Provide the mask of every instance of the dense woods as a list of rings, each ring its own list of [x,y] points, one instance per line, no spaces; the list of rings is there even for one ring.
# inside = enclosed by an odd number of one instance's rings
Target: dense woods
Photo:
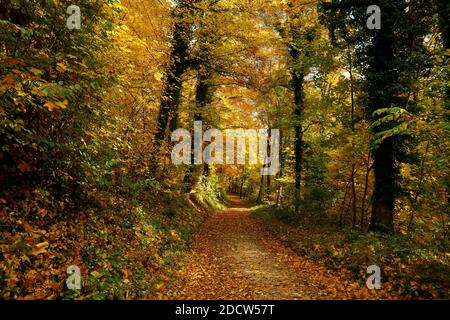
[[[450,3],[446,0],[181,0],[175,1],[137,0],[0,0],[0,299],[160,299],[177,298],[177,289],[171,287],[178,269],[186,262],[189,243],[207,216],[228,204],[228,194],[234,194],[253,207],[253,217],[267,232],[267,237],[274,237],[296,252],[365,286],[367,266],[379,265],[390,298],[449,298],[450,120]],[[175,165],[171,159],[174,131],[184,129],[194,135],[194,126],[202,121],[200,129],[280,129],[280,166],[275,175],[261,175],[263,164],[197,163]],[[67,266],[80,266],[84,281],[80,291],[66,288]],[[80,7],[81,28],[68,28],[67,21],[73,12],[66,10],[72,4]],[[380,28],[368,28],[378,12],[367,9],[374,4],[380,8]],[[192,140],[192,161],[197,158]],[[366,298],[379,297],[368,292]]]

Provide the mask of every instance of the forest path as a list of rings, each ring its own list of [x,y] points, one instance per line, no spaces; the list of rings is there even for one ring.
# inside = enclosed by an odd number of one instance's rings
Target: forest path
[[[218,300],[241,299],[325,299],[348,298],[348,288],[338,277],[321,266],[316,264],[307,258],[298,255],[268,234],[263,229],[251,216],[251,210],[239,200],[238,196],[231,196],[231,205],[228,209],[211,215],[205,222],[197,235],[193,240],[188,261],[181,271],[176,290],[176,299],[195,299]]]

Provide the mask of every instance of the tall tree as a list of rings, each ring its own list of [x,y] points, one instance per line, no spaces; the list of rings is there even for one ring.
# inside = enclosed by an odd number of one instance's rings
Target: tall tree
[[[212,79],[212,75],[210,71],[202,66],[197,72],[197,79],[195,95],[195,101],[196,105],[194,114],[193,118],[194,122],[201,121],[202,123],[206,120],[204,114],[206,106],[211,103],[214,93]],[[184,178],[184,182],[186,187],[185,191],[189,192],[194,189],[199,180],[201,175],[207,176],[209,170],[209,166],[206,163],[202,166],[194,164],[189,165],[186,171]],[[194,155],[193,151],[192,151],[191,158],[194,159]],[[193,144],[191,150],[193,150],[195,150]]]
[[[169,122],[172,128],[176,122],[180,101],[182,86],[182,77],[192,61],[189,58],[189,45],[192,38],[192,34],[194,21],[193,20],[197,7],[198,0],[179,0],[172,13],[174,23],[174,27],[170,45],[171,47],[169,62],[167,66],[165,84],[161,101],[160,108],[157,120],[156,131],[154,139],[155,147],[158,148],[162,142],[166,140],[168,136]]]
[[[443,71],[446,73],[447,81],[450,77],[450,55],[447,50],[450,50],[450,2],[445,0],[437,0],[437,5],[439,21],[439,24],[444,51],[445,51],[443,65],[447,66],[447,70]],[[447,83],[445,90],[445,94],[443,103],[446,112],[445,119],[446,122],[450,123],[450,85]],[[445,178],[445,184],[447,191],[447,201],[450,205],[450,173],[448,173]]]
[[[403,0],[389,1],[385,0],[373,1],[335,0],[331,2],[321,2],[322,18],[328,25],[334,42],[342,41],[354,46],[359,58],[359,71],[364,75],[365,81],[364,89],[366,94],[365,104],[368,117],[372,123],[374,168],[375,182],[373,197],[372,215],[370,229],[378,231],[392,231],[394,226],[394,217],[395,201],[400,191],[399,185],[400,175],[399,164],[408,160],[405,143],[410,137],[403,115],[413,111],[414,105],[410,99],[414,78],[411,72],[423,66],[423,58],[418,54],[422,48],[423,40],[430,28],[430,22],[428,18],[432,4],[426,1],[407,2]],[[369,30],[366,24],[368,17],[367,8],[372,5],[378,5],[381,10],[381,29]]]
[[[445,0],[437,0],[437,5],[439,21],[439,26],[440,28],[442,41],[444,50],[450,50],[450,2]],[[447,84],[445,99],[444,100],[444,105],[447,112],[450,112],[450,88]],[[446,53],[444,57],[445,61],[444,63],[448,65],[449,55]],[[447,115],[447,120],[450,121],[450,114]],[[449,72],[447,70],[447,76],[450,76]]]
[[[312,29],[305,25],[306,18],[302,14],[302,10],[307,11],[311,9],[303,6],[297,6],[292,2],[288,2],[285,13],[281,14],[281,19],[288,18],[277,28],[284,40],[287,46],[291,60],[290,68],[292,88],[294,95],[293,125],[295,133],[294,138],[294,144],[295,162],[294,166],[295,176],[295,193],[294,197],[295,205],[295,212],[299,213],[300,206],[304,149],[303,134],[304,133],[302,124],[305,104],[304,98],[305,92],[304,86],[305,82],[305,76],[310,72],[305,59],[309,55],[308,48],[309,44],[313,41],[314,33]]]

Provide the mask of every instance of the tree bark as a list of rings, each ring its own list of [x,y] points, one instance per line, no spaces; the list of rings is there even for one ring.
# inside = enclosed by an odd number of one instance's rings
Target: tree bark
[[[257,200],[257,204],[261,204],[262,200],[263,191],[264,181],[264,175],[261,175],[259,189]]]
[[[192,15],[195,8],[195,4],[198,0],[194,1],[186,0],[180,0],[178,5],[173,11],[173,15],[175,22],[173,34],[172,47],[170,54],[170,61],[167,68],[167,72],[157,120],[154,142],[155,149],[158,150],[162,143],[167,140],[170,135],[169,122],[171,122],[171,131],[177,120],[182,88],[182,77],[189,65],[188,52],[192,31],[192,22],[190,22],[189,16]]]
[[[304,80],[304,74],[295,70],[295,66],[292,71],[292,78],[294,93],[294,119],[295,123],[294,127],[295,133],[295,194],[294,198],[295,204],[295,213],[298,214],[299,212],[299,207],[301,196],[302,168],[303,148],[303,130],[301,120],[303,114],[304,100],[303,88]],[[291,55],[293,59],[294,63],[297,63],[300,54],[297,48],[291,47]]]
[[[363,230],[365,223],[365,207],[369,184],[370,173],[372,169],[371,164],[371,156],[372,158],[370,151],[369,151],[367,159],[366,168],[365,181],[363,195],[361,203],[361,227]]]
[[[355,177],[356,173],[355,144],[353,140],[355,136],[355,103],[354,94],[353,71],[353,63],[352,58],[350,52],[349,63],[350,82],[351,96],[351,129],[353,137],[352,138],[352,161],[351,176],[352,198],[352,210],[353,216],[352,225],[355,229],[357,221],[356,192],[356,186]]]
[[[372,122],[378,120],[380,116],[371,116],[374,112],[381,108],[389,108],[393,105],[397,105],[399,75],[393,62],[395,61],[394,52],[394,46],[397,39],[392,26],[393,22],[391,20],[389,25],[386,22],[382,30],[375,32],[372,45],[368,52],[370,59],[370,64],[367,71],[367,78],[366,91],[368,94],[368,105]],[[387,138],[377,145],[373,151],[374,159],[374,171],[375,179],[371,222],[370,227],[371,231],[386,232],[393,232],[394,206],[397,193],[397,181],[399,174],[399,170],[396,163],[395,152],[395,140],[400,138],[393,136]],[[374,134],[390,128],[390,123],[389,126],[378,127],[374,129]],[[390,20],[394,19],[390,16]]]
[[[196,90],[196,109],[194,113],[194,122],[199,121],[204,121],[203,113],[206,105],[211,101],[210,82],[211,74],[199,70],[198,72]],[[184,181],[188,192],[195,188],[202,175],[204,176],[209,173],[209,168],[206,164],[202,165],[190,164],[185,173]],[[193,162],[194,154],[194,141],[192,141],[191,154],[191,159]]]
[[[279,179],[282,179],[284,175],[284,162],[285,158],[284,151],[283,136],[281,131],[280,133],[280,141],[281,155],[280,164]],[[281,181],[279,181],[278,184],[278,189],[277,193],[276,206],[277,208],[281,208],[281,205],[283,193],[283,186]]]

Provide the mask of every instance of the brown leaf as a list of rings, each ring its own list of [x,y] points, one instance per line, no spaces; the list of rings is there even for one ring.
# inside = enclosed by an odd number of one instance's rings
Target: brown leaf
[[[31,233],[35,231],[36,231],[34,227],[30,224],[24,221],[21,224],[24,229],[26,233]]]

